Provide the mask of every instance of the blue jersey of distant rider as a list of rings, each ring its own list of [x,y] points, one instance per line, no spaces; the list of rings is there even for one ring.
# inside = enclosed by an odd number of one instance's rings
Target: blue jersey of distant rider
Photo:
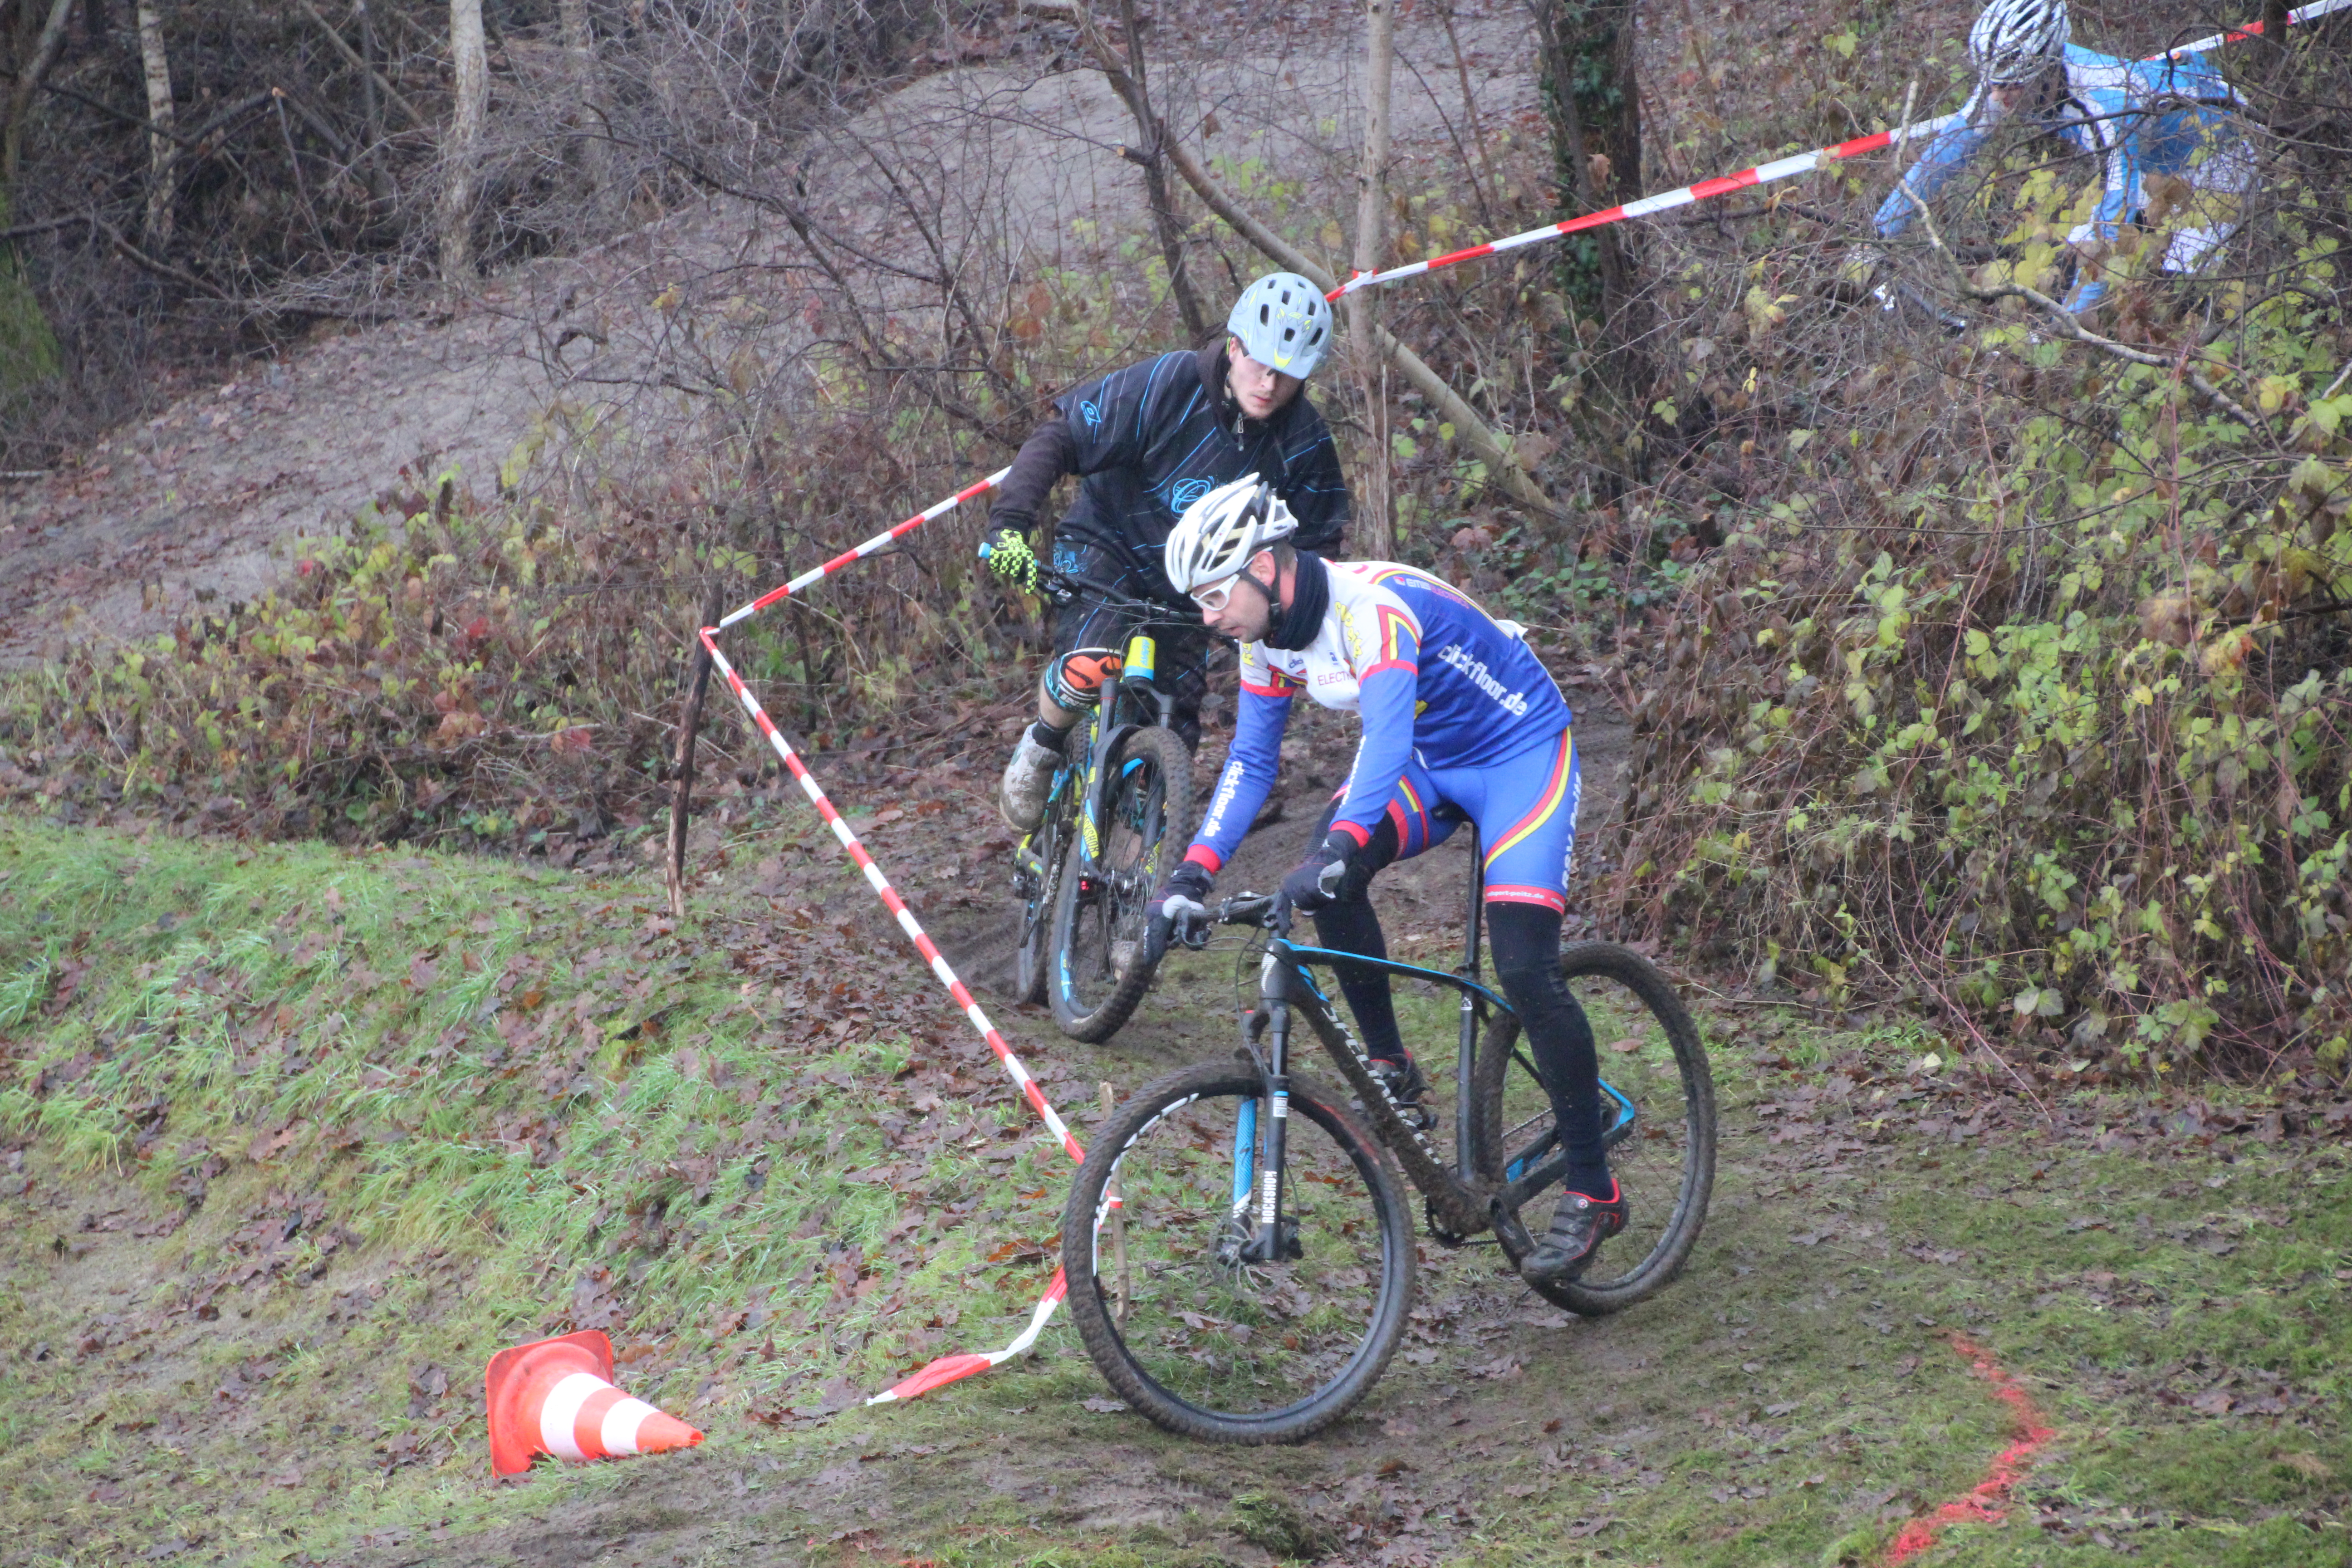
[[[2242,191],[2252,171],[2250,153],[2229,110],[2239,102],[2228,82],[2200,56],[2129,61],[2070,44],[2062,48],[2063,89],[2031,112],[2042,130],[2101,160],[2104,186],[2092,218],[2069,235],[2071,243],[2110,242],[2148,205],[2147,176],[2172,174],[2204,191]],[[1929,200],[1979,153],[2000,117],[1980,88],[1952,123],[1929,142],[1906,179],[1922,200]],[[2194,228],[2175,236],[2166,260],[2167,270],[2186,271],[2227,232]],[[1877,210],[1878,235],[1891,238],[1907,229],[1916,213],[1898,186]],[[2104,281],[2084,280],[2065,303],[2069,310],[2087,310],[2107,291]]]

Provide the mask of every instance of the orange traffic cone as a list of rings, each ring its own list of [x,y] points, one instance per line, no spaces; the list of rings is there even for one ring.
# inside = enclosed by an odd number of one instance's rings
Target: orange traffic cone
[[[502,1351],[489,1362],[486,1374],[488,1432],[494,1474],[504,1476],[523,1473],[540,1453],[572,1461],[662,1452],[700,1444],[703,1434],[644,1402],[625,1395],[612,1384],[614,1366],[610,1340],[600,1331],[584,1331]]]

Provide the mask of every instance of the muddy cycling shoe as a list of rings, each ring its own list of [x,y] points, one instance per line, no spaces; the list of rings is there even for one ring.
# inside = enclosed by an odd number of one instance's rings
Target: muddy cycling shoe
[[[1041,822],[1055,773],[1064,763],[1063,752],[1041,743],[1034,735],[1034,726],[1024,731],[1005,769],[1001,787],[1000,812],[1007,825],[1019,834],[1032,832]]]
[[[1609,1195],[1604,1199],[1573,1192],[1564,1193],[1546,1235],[1522,1261],[1518,1269],[1524,1281],[1536,1285],[1569,1282],[1580,1278],[1604,1241],[1624,1230],[1628,1211],[1621,1185],[1612,1179]]]
[[[1417,1064],[1409,1058],[1401,1062],[1375,1057],[1369,1063],[1372,1077],[1382,1086],[1408,1125],[1420,1131],[1433,1131],[1438,1121],[1433,1110],[1426,1102],[1430,1086]]]

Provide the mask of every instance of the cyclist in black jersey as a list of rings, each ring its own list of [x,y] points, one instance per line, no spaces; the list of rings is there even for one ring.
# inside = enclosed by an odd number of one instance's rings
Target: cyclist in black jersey
[[[1197,745],[1208,637],[1189,600],[1171,586],[1162,568],[1160,547],[1192,502],[1245,473],[1265,475],[1298,519],[1300,547],[1335,552],[1350,515],[1350,501],[1328,426],[1300,390],[1333,341],[1333,313],[1315,286],[1296,274],[1275,272],[1250,284],[1234,308],[1222,341],[1197,351],[1176,351],[1127,367],[1065,393],[1022,447],[998,491],[980,554],[994,574],[1027,592],[1036,589],[1039,563],[1031,542],[1040,505],[1061,476],[1082,475],[1080,496],[1056,525],[1052,569],[1165,605],[1184,628],[1160,633],[1160,668],[1173,674],[1174,726],[1188,745]],[[1029,832],[1039,820],[1069,731],[1115,671],[1135,613],[1082,595],[1055,611],[1054,653],[1040,682],[1037,721],[1025,729],[1004,773],[1000,808],[1015,831]]]

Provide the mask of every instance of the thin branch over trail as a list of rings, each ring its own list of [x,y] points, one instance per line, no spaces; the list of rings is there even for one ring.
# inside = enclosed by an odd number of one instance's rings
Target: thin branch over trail
[[[1521,504],[1546,517],[1559,510],[1483,417],[1422,359],[1384,327],[1375,327],[1376,342],[1412,384],[1477,451],[1502,489]],[[1151,123],[1150,132],[1183,179],[1208,207],[1257,249],[1282,267],[1301,274],[1328,294],[1339,286],[1332,275],[1253,216],[1209,174],[1195,157],[1169,132],[1163,121]],[[1122,58],[1104,37],[1091,9],[1083,0],[1071,0],[1081,36],[1101,71],[1123,100],[1129,100],[1134,85]]]

